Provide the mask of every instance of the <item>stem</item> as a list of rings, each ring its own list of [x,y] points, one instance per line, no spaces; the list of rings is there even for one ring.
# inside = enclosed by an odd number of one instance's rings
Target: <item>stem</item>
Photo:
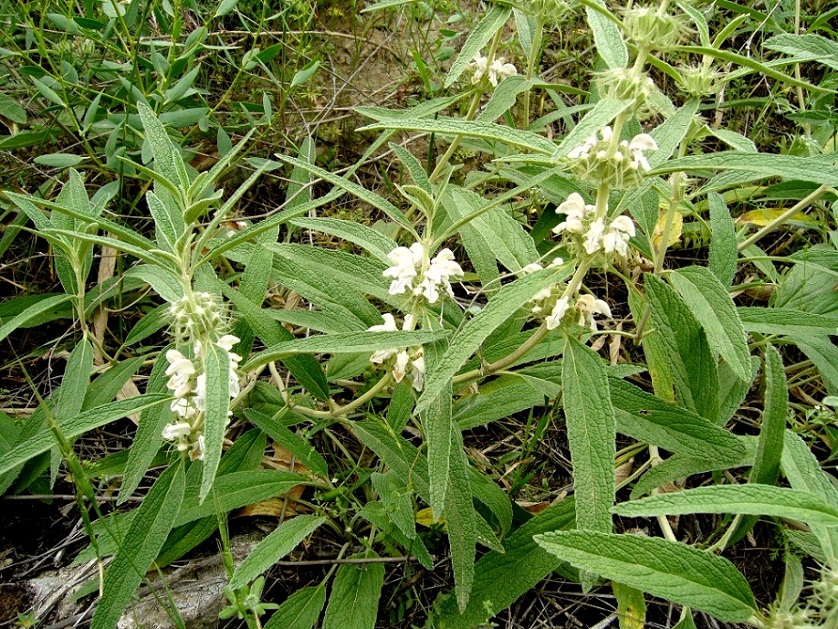
[[[540,18],[532,38],[531,48],[529,52],[526,77],[528,81],[532,79],[535,72],[535,68],[536,64],[540,58],[540,51],[543,35],[543,22]],[[522,128],[525,129],[529,126],[530,118],[530,108],[531,90],[529,89],[524,92],[523,115],[523,123]]]

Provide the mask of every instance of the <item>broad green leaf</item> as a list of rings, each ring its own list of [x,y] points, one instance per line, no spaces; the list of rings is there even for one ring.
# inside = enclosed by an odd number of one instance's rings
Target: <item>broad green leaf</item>
[[[17,329],[24,326],[30,321],[43,314],[72,299],[74,295],[62,294],[48,297],[40,300],[9,320],[0,327],[0,342]]]
[[[452,429],[452,451],[450,455],[448,481],[444,514],[451,552],[451,559],[455,580],[455,592],[460,612],[465,610],[471,593],[475,571],[476,544],[478,537],[478,520],[474,510],[468,474],[468,464],[463,447],[462,437],[455,425]],[[450,406],[450,396],[445,401]]]
[[[299,515],[282,524],[256,545],[244,560],[237,566],[229,584],[231,588],[237,589],[247,585],[276,562],[289,553],[304,539],[322,524],[326,518],[309,515]]]
[[[468,430],[512,415],[536,406],[545,405],[545,396],[543,392],[535,388],[528,382],[516,376],[505,375],[488,382],[480,387],[477,394],[459,399],[454,408],[454,418],[461,430]]]
[[[742,380],[735,376],[730,367],[724,362],[719,365],[719,417],[716,423],[720,426],[725,426],[741,406],[747,395],[759,370],[760,362],[759,357],[751,356],[751,377],[746,380]]]
[[[204,501],[212,487],[221,456],[230,402],[230,359],[227,351],[213,343],[205,343],[203,349],[204,354],[203,359],[206,381],[205,380],[206,392],[204,420],[204,431],[205,441],[203,461],[203,473],[200,494],[200,502]]]
[[[246,364],[241,367],[241,371],[250,371],[273,361],[278,360],[290,355],[301,354],[326,353],[332,354],[370,352],[394,348],[421,345],[447,337],[448,333],[444,331],[419,331],[373,332],[364,331],[336,334],[322,335],[282,342],[254,355]]]
[[[188,484],[183,500],[183,505],[175,522],[175,527],[201,518],[214,515],[218,509],[225,513],[234,509],[286,494],[296,486],[309,484],[307,480],[295,474],[273,470],[253,470],[226,474],[216,479],[213,488],[217,499],[213,500],[200,501],[199,497],[200,483]]]
[[[546,269],[520,278],[502,288],[476,316],[466,322],[456,335],[451,339],[449,347],[437,364],[435,370],[429,371],[423,392],[417,404],[417,412],[422,412],[430,406],[446,385],[493,331],[511,316],[540,290],[568,276],[568,269],[564,267]]]
[[[632,489],[630,497],[633,501],[646,494],[650,494],[653,490],[667,483],[695,475],[712,471],[741,467],[752,463],[753,457],[744,456],[740,459],[724,460],[711,460],[680,454],[672,456],[661,463],[652,468],[641,477]]]
[[[83,412],[58,425],[66,439],[73,439],[88,431],[127,416],[161,404],[170,399],[167,395],[147,394],[124,400],[110,403]],[[54,444],[54,439],[51,432],[41,432],[24,442],[18,444],[11,450],[0,458],[0,475],[40,454],[49,450]]]
[[[826,315],[785,308],[739,307],[738,312],[746,331],[769,335],[805,336],[824,335],[832,335],[838,327],[838,317],[834,314]]]
[[[577,567],[596,571],[604,576],[657,596],[710,613],[721,620],[729,622],[746,622],[756,613],[756,604],[748,584],[732,563],[721,557],[675,542],[640,535],[599,533],[587,531],[565,531],[537,535],[535,539],[542,547]]]
[[[183,298],[184,289],[180,278],[172,271],[149,264],[140,264],[127,270],[124,275],[126,277],[137,277],[153,288],[156,293],[169,303],[175,303]]]
[[[111,564],[105,573],[102,598],[97,606],[91,626],[95,629],[109,629],[116,626],[121,615],[166,540],[181,506],[185,482],[183,461],[178,462],[170,467],[159,477],[143,500]]]
[[[9,94],[2,93],[0,96],[0,114],[11,121],[18,124],[22,125],[27,123],[27,115],[26,111],[15,98],[14,100]]]
[[[145,361],[142,356],[119,361],[113,364],[103,373],[96,378],[87,390],[84,398],[83,411],[111,402],[128,381],[133,377]]]
[[[576,504],[576,527],[581,530],[608,532],[612,530],[610,510],[614,502],[614,465],[616,432],[614,410],[611,404],[609,385],[604,363],[596,353],[572,338],[568,339],[562,363],[562,397],[572,463]]]
[[[94,361],[93,348],[89,340],[85,336],[73,350],[68,358],[66,368],[60,387],[55,395],[55,403],[54,414],[56,422],[61,425],[79,414],[82,410],[86,393],[88,389]],[[52,449],[50,481],[50,487],[54,486],[57,476],[61,461],[61,453],[57,447]]]
[[[493,123],[480,121],[471,121],[441,117],[437,119],[415,119],[389,118],[377,123],[363,127],[358,131],[387,129],[396,130],[406,130],[450,136],[463,136],[504,143],[513,147],[549,156],[555,154],[556,146],[551,142],[542,136],[532,132],[524,131]],[[568,151],[574,147],[570,146]]]
[[[700,456],[711,462],[723,463],[740,460],[744,453],[744,448],[736,436],[693,412],[660,399],[625,381],[611,377],[609,381],[612,403],[616,412],[617,430],[637,440],[646,441],[672,452],[688,456]]]
[[[596,50],[610,69],[627,68],[629,59],[628,51],[618,24],[590,6],[586,6],[587,21],[593,33]],[[590,0],[590,4],[597,4],[604,12],[608,10],[603,0]]]
[[[160,246],[175,252],[175,245],[185,229],[184,221],[177,207],[171,209],[172,201],[167,202],[165,197],[172,198],[166,194],[159,196],[150,190],[145,196],[149,209],[154,220],[156,236],[156,241]]]
[[[395,433],[401,433],[409,420],[415,405],[415,398],[411,383],[404,380],[394,387],[391,396],[387,411],[386,419],[388,424]]]
[[[376,621],[379,600],[384,579],[384,565],[380,563],[371,563],[366,565],[344,564],[339,566],[335,575],[331,593],[323,622],[323,629],[373,629]],[[364,557],[377,558],[376,554],[370,551]]]
[[[834,70],[838,70],[838,44],[833,41],[815,33],[797,34],[782,33],[769,38],[762,43],[765,48],[778,51],[794,57],[801,56],[808,57],[830,67]]]
[[[709,268],[725,287],[729,287],[732,282],[736,272],[738,257],[735,225],[728,208],[722,196],[712,191],[708,196],[710,219],[711,235],[709,257]]]
[[[313,629],[326,602],[326,590],[322,583],[318,585],[299,589],[286,599],[274,613],[268,622],[264,625],[264,629]]]
[[[824,471],[807,444],[801,437],[790,430],[786,430],[781,462],[781,466],[784,474],[792,488],[799,491],[808,493],[822,500],[829,505],[838,505],[838,490]],[[813,525],[811,530],[817,537],[824,554],[833,562],[838,558],[838,528]]]
[[[804,522],[824,526],[838,526],[838,503],[831,504],[816,496],[804,491],[767,485],[748,484],[744,485],[716,485],[689,489],[675,493],[661,494],[618,504],[612,510],[616,515],[636,517],[640,516],[679,515],[698,513],[730,513],[748,515],[763,515],[798,519]]]
[[[723,358],[741,380],[749,380],[751,373],[750,354],[743,325],[739,319],[736,308],[725,287],[713,273],[704,267],[694,266],[675,270],[669,277],[671,282],[695,317],[703,327],[711,348]]]
[[[575,524],[574,500],[571,496],[550,507],[513,532],[504,542],[505,553],[491,552],[481,558],[475,566],[475,577],[469,602],[465,610],[459,610],[455,596],[448,596],[443,599],[437,621],[439,629],[469,629],[488,622],[492,616],[501,612],[545,577],[559,567],[561,560],[539,547],[532,537],[537,534],[571,527]]]
[[[143,411],[134,439],[129,451],[129,456],[119,493],[118,504],[122,504],[138,487],[162,443],[162,430],[171,421],[173,414],[168,405],[158,405]],[[165,356],[165,352],[161,352],[154,364],[146,388],[146,393],[161,394],[168,394],[167,384],[168,376],[164,373],[170,364]]]
[[[488,102],[483,106],[482,110],[476,119],[480,121],[493,122],[509,111],[515,104],[519,95],[524,92],[531,90],[535,81],[531,79],[527,80],[525,76],[512,76],[504,78],[492,92]]]
[[[685,157],[672,160],[652,170],[650,175],[658,175],[681,171],[686,172],[705,170],[736,170],[759,174],[762,178],[772,178],[781,177],[792,180],[797,180],[829,185],[838,179],[838,167],[813,158],[775,154],[757,154],[735,151],[724,151],[719,152]]]
[[[654,275],[647,274],[645,284],[651,310],[651,320],[654,330],[648,336],[657,339],[665,353],[666,363],[658,366],[669,369],[682,405],[711,421],[715,421],[718,415],[718,378],[716,362],[711,353],[704,330],[686,305],[675,292]]]
[[[452,64],[444,83],[444,88],[449,88],[458,80],[469,63],[476,57],[497,31],[503,27],[511,14],[511,9],[500,5],[494,5],[486,14],[479,23],[469,34],[458,55]]]
[[[416,538],[415,520],[412,493],[407,486],[405,481],[391,470],[383,474],[375,472],[371,476],[372,484],[379,496],[389,518],[398,528],[406,538],[412,540]]]
[[[292,88],[302,85],[312,78],[317,71],[320,65],[320,59],[314,59],[308,63],[293,75],[290,86]]]

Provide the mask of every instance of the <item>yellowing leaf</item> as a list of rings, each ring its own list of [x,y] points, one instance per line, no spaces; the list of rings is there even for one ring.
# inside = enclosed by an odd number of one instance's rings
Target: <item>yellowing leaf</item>
[[[683,223],[683,217],[680,213],[676,212],[673,217],[669,233],[669,238],[665,248],[668,248],[679,242],[682,233]],[[654,229],[652,238],[654,250],[660,250],[663,233],[666,225],[667,217],[667,213],[661,213]]]
[[[738,217],[737,222],[741,224],[745,223],[761,227],[765,226],[780,217],[788,209],[784,208],[772,208],[768,209],[760,209],[750,211]],[[810,223],[815,222],[803,212],[799,211],[787,220]]]
[[[416,514],[416,522],[421,525],[426,527],[430,527],[435,524],[442,523],[444,524],[444,518],[440,518],[439,520],[435,520],[432,513],[432,511],[429,507],[419,510]]]

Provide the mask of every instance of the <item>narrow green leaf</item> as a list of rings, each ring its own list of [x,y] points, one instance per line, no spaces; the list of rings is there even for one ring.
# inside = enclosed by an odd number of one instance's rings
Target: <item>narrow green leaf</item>
[[[697,513],[728,513],[792,518],[816,525],[827,526],[838,526],[838,504],[831,504],[816,496],[804,491],[767,485],[748,484],[744,485],[717,485],[688,489],[681,492],[661,494],[618,504],[612,510],[616,515],[637,517],[641,516],[678,515]]]
[[[463,447],[462,436],[455,426],[453,436],[453,450],[451,454],[447,496],[444,514],[448,532],[452,564],[455,580],[455,593],[460,611],[464,611],[469,601],[474,579],[476,546],[478,535],[478,519],[473,508],[472,493],[468,477],[468,464]]]
[[[593,33],[596,50],[610,69],[626,68],[629,60],[628,51],[618,24],[613,20],[606,17],[600,12],[586,5],[586,14],[588,23]],[[599,5],[604,12],[608,10],[603,0],[590,0],[590,2]]]
[[[723,151],[701,155],[689,156],[672,160],[652,170],[650,175],[658,175],[681,171],[690,172],[703,170],[744,171],[757,174],[763,178],[772,178],[781,177],[789,179],[829,185],[838,179],[838,168],[819,159],[789,155],[771,154],[763,154],[755,155],[749,152]]]
[[[88,431],[127,416],[161,404],[170,399],[168,395],[147,394],[103,405],[83,412],[58,425],[66,439],[73,439]],[[17,445],[7,453],[0,457],[0,475],[40,454],[49,450],[54,444],[54,439],[51,432],[44,431]]]
[[[446,496],[449,486],[452,458],[460,454],[456,451],[458,444],[459,431],[452,419],[452,388],[450,380],[447,385],[435,399],[433,403],[421,414],[424,435],[427,445],[427,450],[430,490],[430,504],[434,519],[439,520],[444,512]]]
[[[128,269],[124,274],[125,277],[137,277],[154,289],[154,291],[169,303],[175,303],[183,298],[184,289],[180,279],[173,271],[149,264],[141,264]]]
[[[327,353],[332,354],[370,352],[400,347],[407,347],[425,344],[448,337],[448,333],[444,331],[384,332],[356,332],[322,335],[282,342],[254,355],[240,370],[249,371],[273,361],[295,354]]]
[[[86,157],[67,153],[50,153],[35,157],[33,161],[40,165],[56,168],[68,168],[79,165]]]
[[[661,463],[652,468],[642,476],[632,489],[630,496],[632,500],[640,498],[667,483],[692,476],[698,474],[748,465],[752,463],[753,457],[744,456],[739,459],[726,460],[722,459],[711,460],[680,454],[672,456]]]
[[[746,331],[770,335],[804,336],[821,335],[832,335],[838,327],[838,317],[834,314],[828,315],[818,314],[789,308],[739,307],[738,312]]]
[[[469,603],[465,610],[460,610],[455,597],[449,596],[443,599],[437,621],[439,629],[469,629],[489,622],[491,617],[501,612],[548,575],[559,567],[562,561],[536,544],[533,535],[571,527],[575,524],[574,499],[569,497],[551,506],[516,530],[504,542],[505,553],[491,552],[481,558],[475,566],[475,577]]]
[[[282,524],[256,545],[250,553],[235,570],[229,584],[232,589],[243,588],[279,560],[289,553],[304,539],[322,524],[326,518],[309,515],[299,515]]]
[[[268,622],[264,625],[264,629],[312,629],[317,621],[326,601],[326,590],[322,583],[316,586],[303,588],[298,590],[286,599],[274,613]]]
[[[735,225],[728,208],[722,196],[712,191],[708,196],[710,216],[711,235],[709,257],[709,268],[725,287],[729,287],[732,282],[736,272],[738,256]]]
[[[157,118],[151,108],[142,103],[138,103],[137,107],[145,132],[145,138],[151,148],[155,161],[155,170],[174,186],[179,186],[185,191],[190,187],[181,155],[170,138],[165,128]]]
[[[749,380],[751,373],[750,354],[743,325],[739,319],[736,308],[726,288],[712,272],[704,267],[692,266],[674,271],[669,277],[671,282],[695,317],[703,327],[711,348],[723,358],[741,380]]]
[[[221,456],[230,400],[230,359],[227,351],[212,343],[205,343],[203,349],[204,354],[203,358],[206,381],[205,417],[204,434],[205,440],[203,462],[203,473],[199,501],[203,502],[211,490]]]
[[[158,479],[149,491],[136,513],[125,537],[105,575],[103,592],[92,621],[92,629],[110,629],[116,626],[121,615],[164,543],[172,527],[181,505],[185,482],[183,461],[179,461],[167,469]]]
[[[325,459],[301,436],[293,432],[279,421],[269,416],[251,409],[245,409],[245,416],[275,441],[292,453],[297,459],[316,475],[324,478],[328,476],[328,469]]]
[[[360,223],[331,218],[307,218],[296,218],[292,222],[295,226],[316,231],[334,236],[358,245],[389,266],[391,263],[386,255],[397,247],[397,243],[377,230]]]
[[[429,407],[451,379],[493,331],[511,316],[540,290],[568,276],[568,267],[546,269],[520,278],[502,288],[476,316],[466,322],[460,330],[451,340],[449,347],[433,371],[429,371],[423,392],[417,404],[417,412],[422,412]]]
[[[573,338],[568,338],[562,364],[563,403],[574,475],[574,494],[576,501],[576,525],[578,529],[608,532],[612,530],[610,510],[614,502],[614,465],[616,432],[614,411],[610,399],[608,380],[604,364],[597,354]]]
[[[10,334],[20,327],[25,326],[28,322],[66,302],[72,299],[74,295],[62,294],[48,297],[39,301],[28,307],[22,312],[0,326],[0,342]]]
[[[331,593],[323,622],[323,629],[374,629],[378,608],[378,604],[384,579],[384,564],[372,563],[367,565],[344,564],[339,566],[335,575]],[[370,550],[365,557],[374,558],[378,556]]]
[[[651,134],[659,148],[651,154],[648,161],[653,168],[663,164],[672,156],[686,135],[694,121],[699,103],[698,99],[690,99],[671,116],[653,130]]]
[[[765,349],[765,383],[764,406],[762,417],[762,424],[755,461],[749,477],[749,483],[773,485],[778,479],[788,412],[788,389],[782,359],[774,347],[767,345]]]
[[[746,622],[756,613],[756,605],[748,584],[732,563],[721,557],[675,542],[637,535],[599,533],[587,531],[565,531],[538,535],[534,538],[542,547],[578,567],[596,571],[604,576],[657,596],[710,613],[721,620],[729,622]]]
[[[481,20],[479,24],[470,32],[458,55],[452,64],[444,83],[444,88],[449,88],[458,80],[468,65],[495,34],[498,30],[502,28],[511,14],[511,9],[500,5],[494,5]]]

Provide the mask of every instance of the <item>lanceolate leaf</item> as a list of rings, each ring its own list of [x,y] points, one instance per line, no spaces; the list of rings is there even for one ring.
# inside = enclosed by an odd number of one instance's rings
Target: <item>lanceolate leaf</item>
[[[587,21],[593,32],[596,50],[610,69],[626,68],[629,60],[628,51],[618,25],[600,12],[590,6],[586,6]],[[603,0],[590,0],[590,3],[599,5],[603,11],[608,11]]]
[[[428,409],[422,415],[422,420],[428,452],[428,463],[430,490],[430,505],[435,519],[440,519],[445,508],[445,502],[449,485],[451,461],[454,456],[459,456],[459,452],[455,452],[461,441],[458,428],[452,420],[452,390],[450,380],[447,386]]]
[[[444,87],[448,88],[456,82],[467,66],[505,23],[511,14],[511,9],[496,4],[483,18],[477,26],[472,30],[457,57],[452,64],[444,83]]]
[[[1,326],[0,327],[0,342],[15,330],[40,315],[51,310],[73,298],[73,295],[63,294],[48,297],[37,302]]]
[[[712,272],[704,267],[694,266],[674,271],[670,276],[670,280],[682,299],[705,330],[711,349],[720,354],[738,377],[743,380],[749,379],[751,374],[750,355],[743,326],[739,318],[734,304],[724,286]]]
[[[106,404],[83,412],[58,425],[66,439],[72,439],[88,431],[102,426],[113,421],[158,405],[170,399],[167,395],[148,394],[124,400]],[[0,458],[0,475],[40,454],[47,451],[55,444],[52,432],[44,431],[19,444]]]
[[[183,462],[179,461],[170,467],[160,476],[142,502],[114,558],[105,575],[103,592],[92,621],[92,629],[109,629],[116,626],[118,620],[164,543],[173,525],[183,499],[185,478]]]
[[[379,600],[384,579],[384,565],[379,562],[364,565],[344,564],[339,567],[335,576],[323,624],[323,629],[373,629],[376,621]],[[378,557],[370,551],[366,556],[371,558]]]
[[[709,259],[709,268],[724,286],[730,286],[736,271],[738,255],[735,229],[735,225],[723,197],[717,193],[711,192],[708,196],[711,232]]]
[[[477,517],[474,510],[468,474],[468,464],[463,448],[462,436],[454,426],[453,440],[453,449],[451,453],[446,504],[444,513],[451,551],[451,557],[455,580],[455,591],[460,611],[464,611],[469,600],[473,582],[475,569],[474,565],[477,537]],[[450,404],[450,396],[446,401]]]
[[[740,170],[771,178],[782,177],[815,183],[831,185],[838,177],[838,168],[821,160],[811,158],[788,155],[762,154],[757,155],[748,152],[730,151],[723,151],[703,155],[689,156],[673,160],[653,170],[652,174],[665,174],[673,172],[714,169],[719,170]]]
[[[289,553],[304,539],[324,522],[326,518],[310,515],[299,515],[282,524],[256,546],[236,569],[230,581],[230,587],[237,589],[246,585],[256,578],[276,562]]]
[[[675,493],[661,494],[616,505],[612,510],[616,515],[633,516],[681,515],[695,513],[731,513],[792,518],[816,525],[831,526],[838,525],[838,504],[831,504],[812,494],[803,491],[766,485],[749,484],[745,485],[716,485],[691,489]]]
[[[312,629],[317,621],[326,601],[326,590],[323,584],[312,587],[303,588],[293,593],[276,611],[268,622],[264,625],[264,629]]]
[[[230,360],[227,352],[213,343],[205,343],[203,348],[206,383],[206,404],[204,433],[205,441],[203,463],[203,473],[200,494],[201,503],[206,498],[212,486],[221,455],[230,401],[229,392],[229,379]]]
[[[566,531],[538,535],[534,538],[542,547],[577,567],[595,571],[604,576],[674,602],[708,612],[726,622],[746,622],[756,613],[756,604],[747,582],[731,563],[724,558],[675,542],[639,535],[599,533],[584,531]]]
[[[562,365],[563,403],[574,475],[574,494],[576,501],[576,524],[578,529],[610,532],[612,528],[610,509],[614,502],[614,464],[616,431],[614,412],[611,402],[605,366],[597,354],[574,339],[568,338]]]
[[[782,359],[774,347],[767,345],[765,351],[765,385],[764,408],[756,458],[748,482],[762,484],[773,484],[777,481],[783,449],[785,428],[788,411],[788,389]]]

